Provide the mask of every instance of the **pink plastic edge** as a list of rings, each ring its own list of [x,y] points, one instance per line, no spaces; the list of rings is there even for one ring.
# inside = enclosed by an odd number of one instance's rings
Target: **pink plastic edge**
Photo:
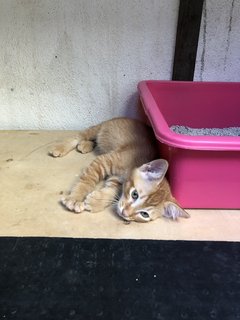
[[[146,81],[140,81],[138,84],[138,90],[143,107],[146,114],[153,128],[156,138],[161,142],[170,146],[178,148],[194,150],[204,150],[227,151],[240,151],[240,137],[224,137],[202,136],[194,137],[175,133],[170,129],[158,107],[156,102],[149,89],[147,84],[155,82],[162,84],[160,85],[168,84],[175,81],[148,80]]]

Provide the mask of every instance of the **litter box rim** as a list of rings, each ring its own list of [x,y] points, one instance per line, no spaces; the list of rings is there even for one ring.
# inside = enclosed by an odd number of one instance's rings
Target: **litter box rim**
[[[226,86],[227,85],[240,85],[240,83],[234,82],[197,82],[178,81],[164,80],[145,80],[139,82],[137,87],[142,105],[146,115],[151,124],[155,135],[158,141],[171,147],[191,150],[224,151],[240,151],[240,137],[226,136],[190,136],[173,132],[168,125],[155,100],[149,88],[150,83],[158,83],[162,85],[174,85],[177,83],[183,83],[187,85],[198,85],[214,84]]]

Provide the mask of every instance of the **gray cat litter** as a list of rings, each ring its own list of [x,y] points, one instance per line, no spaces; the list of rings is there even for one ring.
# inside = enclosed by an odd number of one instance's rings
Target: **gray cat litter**
[[[240,136],[240,127],[217,128],[192,128],[187,126],[173,125],[170,128],[172,131],[178,134],[180,134],[192,136]]]

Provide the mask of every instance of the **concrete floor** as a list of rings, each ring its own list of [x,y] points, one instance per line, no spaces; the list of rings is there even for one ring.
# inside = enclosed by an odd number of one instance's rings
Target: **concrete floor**
[[[66,211],[58,202],[64,192],[68,191],[83,167],[87,166],[94,157],[93,153],[84,155],[74,152],[63,158],[55,159],[47,155],[48,148],[51,144],[64,137],[71,135],[71,132],[43,131],[1,131],[0,136],[0,179],[1,183],[0,202],[0,236],[37,236],[91,238],[119,238],[152,239],[193,240],[215,240],[240,241],[240,210],[187,210],[191,214],[191,219],[181,219],[176,222],[167,220],[162,218],[147,224],[134,223],[126,224],[110,209],[100,213],[93,214],[85,212],[79,215]]]

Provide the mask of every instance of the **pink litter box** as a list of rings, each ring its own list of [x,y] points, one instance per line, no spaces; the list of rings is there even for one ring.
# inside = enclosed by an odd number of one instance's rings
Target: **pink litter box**
[[[240,126],[240,83],[210,82],[153,81],[143,81],[138,84],[139,94],[146,114],[152,126],[159,144],[160,156],[169,161],[168,179],[174,196],[184,208],[223,208],[235,209],[240,208],[240,136],[191,136],[174,132],[170,127],[174,125],[186,126],[193,128],[224,128]]]

